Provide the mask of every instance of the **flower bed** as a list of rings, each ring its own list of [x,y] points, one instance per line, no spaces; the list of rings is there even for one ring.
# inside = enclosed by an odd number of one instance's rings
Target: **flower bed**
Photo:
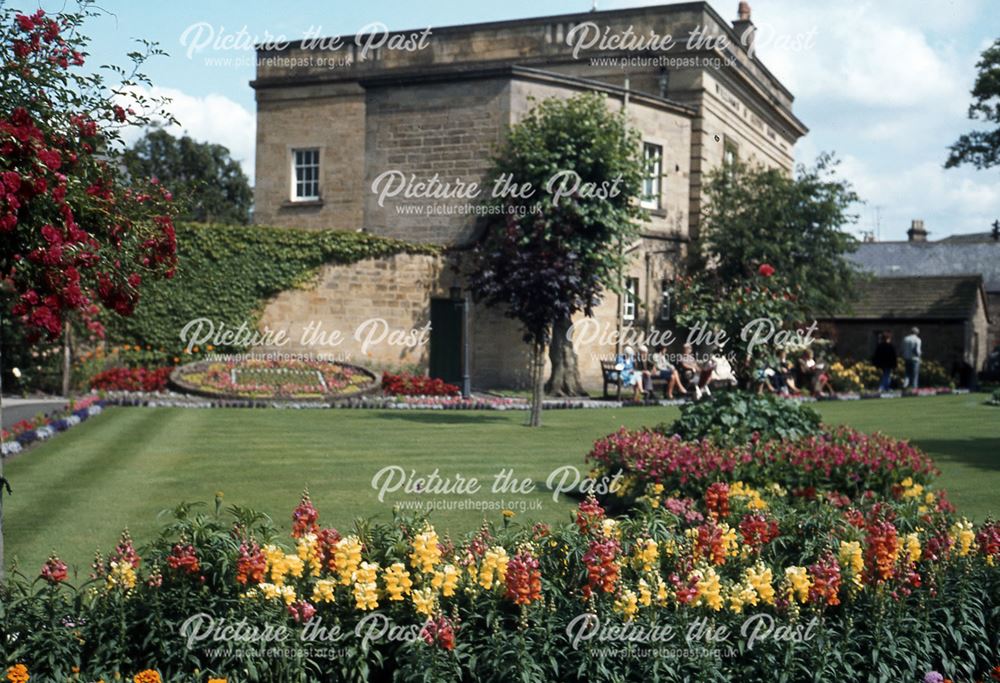
[[[382,375],[381,385],[384,394],[398,396],[458,396],[461,392],[459,387],[445,382],[441,379],[407,373],[393,374],[387,372]]]
[[[10,430],[3,430],[2,446],[0,456],[7,457],[21,453],[25,447],[37,441],[43,441],[84,421],[90,417],[101,413],[104,402],[97,396],[90,396],[78,401],[72,402],[63,409],[48,415],[20,421],[12,426]]]
[[[138,391],[151,392],[162,391],[166,388],[173,366],[166,366],[153,369],[142,367],[121,367],[111,368],[97,373],[90,378],[89,385],[91,389],[105,391]]]
[[[170,376],[171,383],[184,391],[199,395],[238,399],[318,400],[346,398],[361,395],[374,389],[375,377],[371,372],[359,367],[337,362],[315,359],[283,359],[243,358],[235,356],[227,359],[199,361],[176,368]]]
[[[242,507],[205,513],[184,504],[142,558],[126,533],[109,557],[95,559],[92,576],[70,585],[67,567],[53,556],[36,577],[14,576],[3,597],[0,661],[18,664],[40,680],[144,678],[169,680],[448,681],[501,681],[515,670],[530,681],[764,680],[783,670],[794,680],[863,680],[876,670],[884,680],[914,681],[933,669],[958,680],[975,680],[997,665],[1000,628],[1000,523],[975,526],[940,507],[921,508],[936,493],[904,478],[888,497],[866,496],[854,502],[794,497],[780,485],[757,489],[742,482],[710,486],[688,500],[672,498],[647,506],[633,519],[612,520],[593,498],[580,503],[574,522],[560,526],[520,525],[510,517],[457,540],[440,535],[425,519],[397,517],[389,524],[361,523],[350,533],[322,526],[308,495],[293,512],[291,542],[278,541],[268,519]],[[269,647],[297,654],[268,657]],[[261,634],[284,632],[277,644]],[[704,640],[708,628],[717,640]]]
[[[793,490],[828,491],[850,495],[873,491],[885,496],[896,481],[908,476],[923,484],[928,483],[937,472],[930,458],[907,442],[879,434],[869,435],[842,426],[831,431],[797,440],[752,441],[740,446],[719,446],[708,440],[687,441],[655,431],[622,429],[597,441],[587,458],[600,476],[623,472],[625,482],[614,494],[627,503],[642,496],[653,487],[689,495],[716,481],[743,481],[758,487],[776,482]]]

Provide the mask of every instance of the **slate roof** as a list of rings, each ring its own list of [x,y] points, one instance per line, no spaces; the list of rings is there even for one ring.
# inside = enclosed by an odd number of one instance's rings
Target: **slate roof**
[[[952,243],[991,243],[997,241],[991,231],[989,232],[984,232],[957,234],[942,238],[940,241]]]
[[[969,276],[904,277],[892,277],[876,278],[860,283],[858,287],[858,297],[847,312],[834,316],[834,319],[927,320],[968,320],[974,313],[978,298],[981,294],[982,280],[979,275]]]
[[[928,242],[878,242],[862,243],[849,258],[862,270],[881,277],[959,275],[980,274],[987,292],[1000,292],[1000,241],[964,241],[956,239]]]

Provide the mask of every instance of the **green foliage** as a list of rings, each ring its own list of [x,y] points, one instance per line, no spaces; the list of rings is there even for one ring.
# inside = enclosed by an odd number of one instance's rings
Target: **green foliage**
[[[734,371],[743,386],[750,386],[753,371],[773,364],[780,347],[790,347],[792,342],[802,341],[805,337],[787,324],[795,319],[799,309],[794,292],[786,285],[781,273],[766,274],[765,270],[743,278],[727,282],[719,280],[714,274],[703,272],[695,276],[676,278],[671,285],[671,300],[675,302],[673,315],[678,327],[691,331],[698,325],[712,337],[716,349],[709,348],[710,352],[726,353]]]
[[[285,290],[310,284],[320,266],[330,263],[351,263],[365,259],[384,257],[399,253],[437,253],[434,247],[412,244],[362,233],[248,226],[178,224],[177,229],[178,253],[177,273],[171,281],[149,284],[133,317],[117,322],[110,336],[113,341],[161,349],[174,354],[183,346],[179,334],[184,325],[194,319],[207,318],[216,325],[234,329],[245,323],[252,328],[266,300]],[[242,349],[222,347],[219,352],[238,351]]]
[[[638,133],[629,127],[623,112],[612,113],[604,96],[593,92],[568,99],[551,98],[541,102],[510,130],[506,143],[496,157],[487,186],[516,186],[520,190],[490,199],[501,208],[473,250],[469,268],[469,283],[474,296],[488,306],[495,306],[522,325],[525,341],[533,345],[533,393],[531,424],[539,424],[544,347],[551,340],[553,323],[569,320],[578,311],[590,316],[606,289],[618,290],[626,258],[624,248],[637,234],[637,221],[646,214],[638,205],[644,168]]]
[[[835,312],[842,303],[851,300],[855,269],[844,256],[856,248],[856,239],[841,228],[857,219],[848,211],[859,199],[848,183],[835,175],[836,162],[831,155],[820,155],[814,167],[799,166],[794,177],[782,170],[738,163],[714,171],[707,184],[708,208],[704,216],[702,257],[711,264],[716,278],[724,283],[740,282],[752,277],[762,263],[771,264],[789,287],[796,291],[799,310],[812,314]]]
[[[993,390],[992,395],[991,402],[993,405],[1000,406],[1000,388]]]
[[[198,142],[187,136],[176,138],[164,129],[151,129],[129,149],[124,152],[122,161],[130,177],[154,177],[173,194],[179,211],[178,219],[183,220],[229,224],[245,224],[249,222],[253,196],[248,179],[237,161],[231,158],[229,150],[223,145]]]
[[[590,315],[604,288],[618,288],[618,277],[627,260],[617,247],[638,234],[636,221],[645,214],[637,205],[643,169],[638,134],[629,127],[623,115],[611,112],[603,95],[587,94],[564,100],[555,98],[542,101],[510,130],[508,140],[495,159],[489,184],[504,175],[519,187],[529,184],[534,191],[530,197],[497,197],[492,200],[512,210],[489,226],[474,254],[472,288],[488,304],[504,306],[507,316],[520,320],[530,341],[548,341],[552,320],[581,310]],[[605,190],[604,196],[585,196],[582,191],[558,199],[547,189],[559,173],[576,172],[582,185],[588,183]]]
[[[973,102],[969,107],[968,118],[972,120],[981,120],[987,123],[1000,124],[1000,105],[997,101],[1000,96],[1000,38],[984,50],[977,65],[978,72],[972,92]],[[950,147],[950,153],[944,167],[950,168],[968,163],[981,170],[1000,164],[1000,126],[992,130],[984,131],[975,131],[961,136],[955,144]]]
[[[762,441],[775,439],[798,439],[802,437],[817,434],[821,431],[821,419],[819,414],[802,402],[785,399],[772,394],[753,394],[744,392],[733,391],[716,394],[709,400],[685,404],[681,410],[681,417],[670,426],[662,425],[656,429],[667,435],[677,434],[686,440],[697,440],[708,439],[720,446],[732,446],[748,443],[756,432]]]

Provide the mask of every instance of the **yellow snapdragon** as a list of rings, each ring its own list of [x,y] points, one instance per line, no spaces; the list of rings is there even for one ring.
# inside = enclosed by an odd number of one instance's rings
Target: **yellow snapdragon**
[[[432,572],[441,559],[441,553],[438,536],[432,527],[428,526],[423,531],[415,536],[412,543],[412,551],[410,555],[411,566],[424,573]]]

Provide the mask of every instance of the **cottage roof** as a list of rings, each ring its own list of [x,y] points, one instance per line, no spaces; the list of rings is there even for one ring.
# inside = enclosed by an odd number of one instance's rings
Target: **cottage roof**
[[[975,313],[978,298],[983,296],[982,277],[978,275],[956,276],[890,277],[874,278],[860,283],[858,287],[858,297],[849,310],[835,316],[836,319],[924,320],[967,320]]]

